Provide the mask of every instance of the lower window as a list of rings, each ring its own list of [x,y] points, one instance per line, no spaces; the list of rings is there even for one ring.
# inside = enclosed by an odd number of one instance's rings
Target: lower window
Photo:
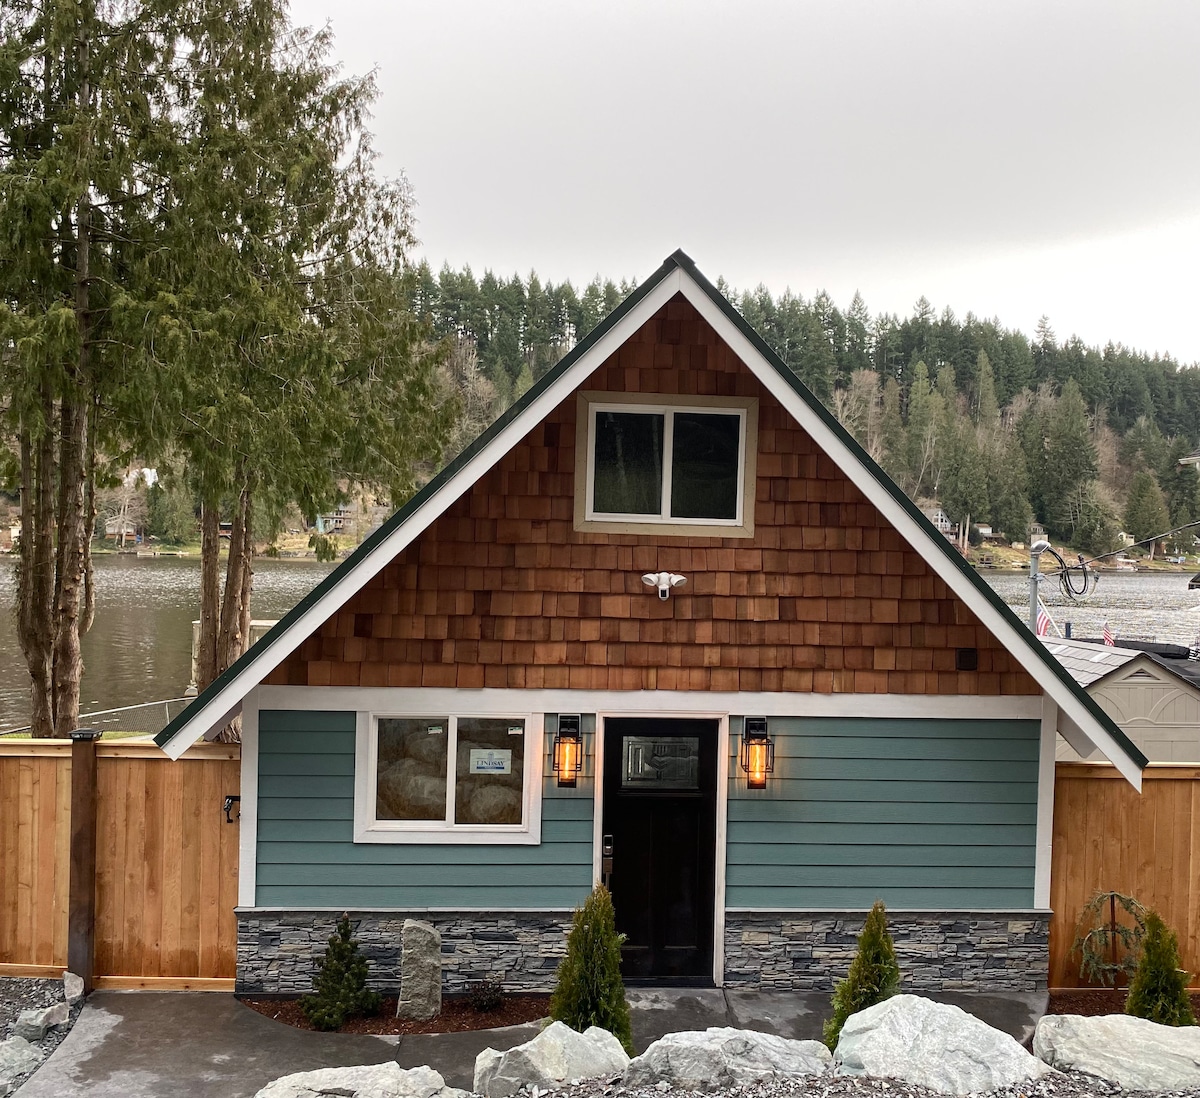
[[[447,714],[422,717],[375,715],[360,730],[356,783],[355,842],[538,842],[540,813],[540,719],[532,717],[476,717]]]

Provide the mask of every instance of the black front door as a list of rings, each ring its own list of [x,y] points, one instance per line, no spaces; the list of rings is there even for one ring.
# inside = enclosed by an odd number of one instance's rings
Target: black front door
[[[606,846],[611,839],[611,871],[607,882],[612,893],[618,930],[628,936],[622,951],[622,972],[628,982],[712,984],[716,822],[717,724],[716,720],[615,718],[605,722],[603,833]]]

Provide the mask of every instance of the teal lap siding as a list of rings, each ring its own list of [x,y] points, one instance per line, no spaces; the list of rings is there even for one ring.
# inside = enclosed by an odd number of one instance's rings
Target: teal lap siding
[[[1032,908],[1040,725],[1036,720],[771,719],[776,745],[775,767],[765,790],[746,790],[744,773],[732,765],[729,802],[726,907],[738,909],[793,910],[865,908],[880,898],[891,907],[954,910]]]
[[[573,790],[561,790],[549,779],[543,784],[541,845],[357,844],[353,843],[355,720],[354,712],[262,710],[259,714],[259,777],[256,907],[392,909],[396,908],[569,909],[581,903],[589,891],[592,865],[592,802],[590,781]]]

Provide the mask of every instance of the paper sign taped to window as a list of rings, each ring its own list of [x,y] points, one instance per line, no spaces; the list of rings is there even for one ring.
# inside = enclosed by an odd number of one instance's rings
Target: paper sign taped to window
[[[476,774],[510,774],[512,770],[512,751],[495,749],[471,749],[469,753],[469,773]]]

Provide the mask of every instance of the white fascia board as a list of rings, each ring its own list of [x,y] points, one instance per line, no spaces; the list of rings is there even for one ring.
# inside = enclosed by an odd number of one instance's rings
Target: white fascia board
[[[1032,645],[1039,642],[1022,628],[1014,627],[947,557],[926,531],[862,461],[827,425],[763,357],[756,347],[697,284],[686,278],[681,287],[682,293],[771,393],[879,511],[924,559],[929,566],[1016,658],[1036,682],[1073,721],[1094,747],[1101,751],[1139,792],[1142,774],[1074,694],[1039,657]]]
[[[174,760],[211,729],[227,723],[247,694],[439,517],[561,403],[571,397],[585,379],[691,281],[678,269],[667,274],[662,281],[520,414],[385,539],[359,560],[243,673],[230,682],[187,721],[162,749]]]

